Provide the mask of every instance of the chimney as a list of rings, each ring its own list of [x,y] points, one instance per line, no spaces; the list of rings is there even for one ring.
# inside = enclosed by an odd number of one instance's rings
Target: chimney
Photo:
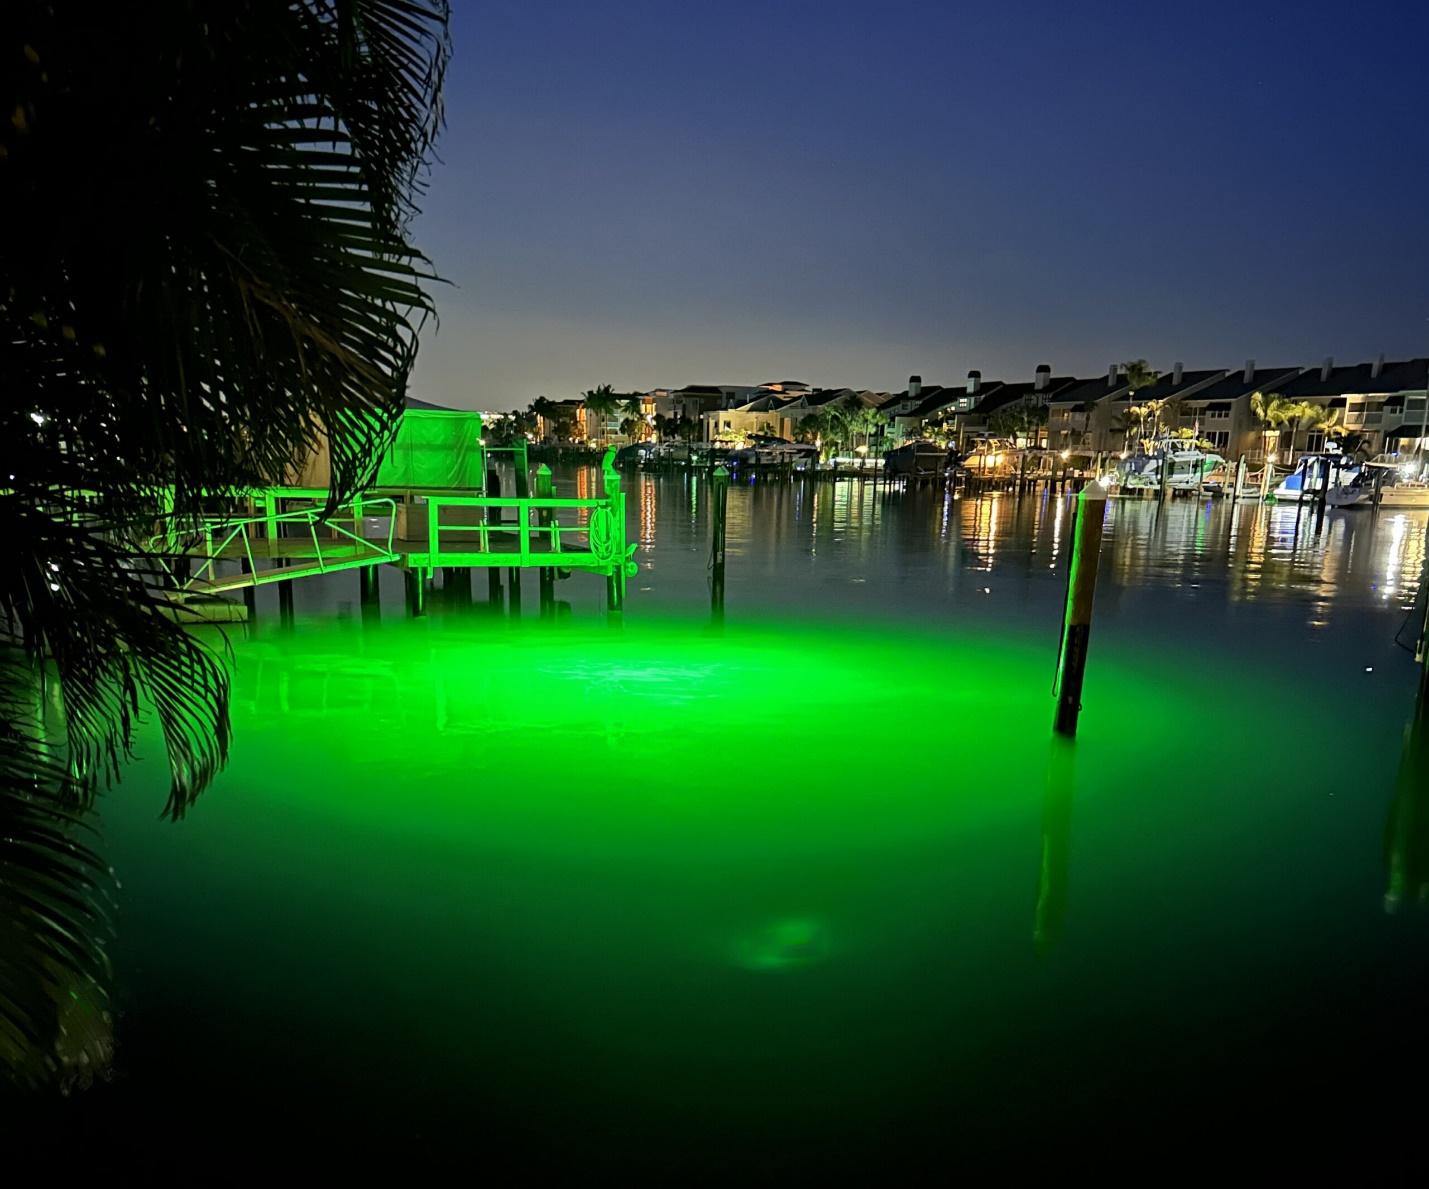
[[[966,389],[969,394],[975,393],[979,391],[981,376],[981,372],[975,369],[969,371],[967,375],[967,384]]]
[[[1172,381],[1173,386],[1182,384],[1183,370],[1183,363],[1178,361],[1173,364]]]
[[[921,375],[910,375],[908,383],[908,395],[911,397],[918,397],[921,393]]]
[[[1385,359],[1384,353],[1380,352],[1377,356],[1371,370],[1371,378],[1378,379],[1382,371]]]
[[[1035,379],[1034,390],[1040,392],[1045,390],[1049,384],[1051,372],[1050,365],[1043,364],[1036,367],[1035,374]]]
[[[1112,389],[1116,388],[1118,384],[1118,366],[1114,364],[1109,367],[1107,381],[1108,387]]]
[[[1243,376],[1243,383],[1249,384],[1253,382],[1255,367],[1255,362],[1252,358],[1246,361]]]
[[[1327,357],[1323,360],[1320,376],[1322,382],[1328,382],[1331,372],[1333,368],[1333,357]]]

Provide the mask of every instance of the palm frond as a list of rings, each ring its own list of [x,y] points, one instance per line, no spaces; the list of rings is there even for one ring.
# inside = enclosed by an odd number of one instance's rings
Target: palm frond
[[[11,652],[0,655],[0,1067],[11,1080],[30,1082],[86,1080],[106,1067],[112,1046],[105,993],[108,971],[105,946],[111,932],[106,896],[110,883],[104,864],[83,839],[88,830],[83,811],[79,809],[62,751],[47,748],[36,671],[23,657]]]

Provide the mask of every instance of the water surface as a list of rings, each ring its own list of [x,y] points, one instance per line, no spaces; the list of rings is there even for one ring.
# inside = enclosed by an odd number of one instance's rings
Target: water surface
[[[530,578],[520,619],[435,598],[426,620],[404,619],[395,575],[384,575],[384,622],[362,629],[352,574],[298,586],[299,630],[284,636],[263,591],[257,628],[235,642],[235,750],[230,768],[181,825],[159,823],[158,765],[141,765],[104,804],[110,856],[122,880],[116,1078],[39,1115],[32,1134],[137,1175],[249,1180],[293,1145],[337,1174],[394,1164],[424,1177],[454,1163],[472,1177],[751,1181],[1112,1165],[1151,1157],[1177,1168],[1234,1151],[1287,1168],[1334,1144],[1387,1143],[1413,1102],[1383,1089],[1415,1074],[1426,1053],[1415,988],[1425,975],[1426,916],[1385,910],[1386,832],[1416,671],[1395,638],[1412,606],[1424,552],[1424,515],[1331,513],[1321,523],[1297,508],[1112,502],[1080,737],[1072,757],[1054,755],[1048,733],[1070,514],[1057,498],[958,500],[866,484],[738,485],[730,492],[728,597],[722,626],[708,618],[709,493],[697,479],[641,476],[629,480],[631,533],[642,541],[623,625],[606,624],[603,583],[578,575],[559,586],[568,613],[540,624]]]

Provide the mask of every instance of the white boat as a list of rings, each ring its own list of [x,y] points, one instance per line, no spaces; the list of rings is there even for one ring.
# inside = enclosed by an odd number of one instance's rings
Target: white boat
[[[1330,489],[1349,486],[1361,473],[1361,465],[1342,455],[1329,453],[1301,456],[1291,473],[1270,492],[1281,502],[1297,502],[1304,499],[1316,500],[1328,471]]]
[[[1343,508],[1370,506],[1394,508],[1429,508],[1429,474],[1424,463],[1413,457],[1405,458],[1398,455],[1381,455],[1363,466],[1351,481],[1332,487],[1326,496],[1326,502],[1330,507]]]
[[[1121,460],[1116,470],[1114,482],[1121,490],[1154,489],[1160,487],[1163,462],[1168,459],[1170,464],[1168,487],[1173,490],[1193,490],[1203,485],[1210,474],[1226,466],[1226,460],[1220,456],[1172,439],[1166,439],[1152,453],[1140,453]]]

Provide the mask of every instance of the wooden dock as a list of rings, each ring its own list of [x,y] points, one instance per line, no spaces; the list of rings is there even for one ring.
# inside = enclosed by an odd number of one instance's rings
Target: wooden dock
[[[277,486],[243,494],[229,513],[208,517],[202,524],[166,525],[149,546],[171,574],[170,600],[181,613],[208,620],[242,618],[225,612],[223,596],[241,591],[251,612],[253,588],[278,583],[281,605],[290,611],[292,583],[310,576],[390,565],[406,572],[409,608],[420,615],[435,571],[490,570],[539,569],[543,605],[554,600],[553,581],[579,570],[605,576],[609,609],[622,608],[626,581],[636,573],[635,546],[626,541],[626,502],[611,450],[602,462],[602,492],[593,498],[556,498],[547,467],[539,469],[531,496],[531,475],[517,469],[517,496],[501,496],[495,474],[489,471],[488,490],[422,489],[372,490],[324,516],[327,491]],[[525,450],[512,450],[518,467],[525,468]]]

